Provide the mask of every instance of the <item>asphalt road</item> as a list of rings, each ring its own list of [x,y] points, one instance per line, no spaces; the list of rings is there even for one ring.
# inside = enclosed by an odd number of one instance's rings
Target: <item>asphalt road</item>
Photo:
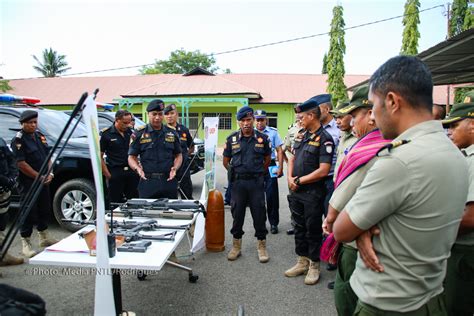
[[[304,276],[293,278],[286,278],[283,273],[295,263],[294,244],[293,236],[288,236],[285,232],[290,226],[290,214],[286,198],[288,191],[285,178],[279,179],[280,197],[280,233],[275,235],[268,234],[267,243],[270,261],[264,264],[258,262],[254,232],[249,210],[245,220],[242,255],[237,261],[230,262],[225,258],[233,240],[230,231],[232,220],[229,207],[225,208],[226,236],[226,251],[218,253],[212,253],[202,250],[194,255],[194,259],[187,256],[187,242],[183,242],[176,253],[182,263],[192,268],[199,277],[197,283],[189,283],[187,272],[167,266],[161,271],[140,281],[133,275],[122,275],[123,308],[141,315],[236,315],[241,305],[246,315],[336,315],[332,291],[327,289],[327,283],[335,278],[335,272],[327,272],[323,263],[320,282],[313,286],[304,285]],[[24,264],[19,266],[0,268],[3,275],[1,282],[31,291],[41,296],[46,302],[49,315],[86,315],[93,314],[95,277],[71,268],[77,275],[62,273],[62,268]],[[223,193],[227,180],[221,160],[218,160],[217,187]],[[51,220],[51,231],[54,237],[63,238],[70,235]],[[199,195],[204,172],[193,175],[195,197]],[[18,236],[11,253],[20,254],[20,241]],[[37,246],[37,235],[33,234],[33,243]]]

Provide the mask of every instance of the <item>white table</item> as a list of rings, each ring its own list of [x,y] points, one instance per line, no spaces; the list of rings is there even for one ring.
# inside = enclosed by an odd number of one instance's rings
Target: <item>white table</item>
[[[132,269],[137,270],[138,279],[143,281],[146,277],[146,271],[160,271],[165,263],[188,272],[189,276],[189,281],[193,283],[197,282],[198,276],[193,273],[192,269],[168,260],[168,259],[186,235],[190,246],[189,229],[196,219],[198,213],[195,213],[193,219],[172,219],[135,217],[132,219],[126,219],[116,216],[112,217],[114,221],[146,221],[152,219],[157,221],[159,226],[186,226],[186,229],[160,229],[156,231],[143,231],[142,233],[148,235],[156,234],[160,235],[169,232],[176,231],[174,241],[160,241],[150,240],[152,243],[144,253],[130,252],[122,252],[116,251],[115,257],[109,259],[109,264],[112,269]],[[47,248],[42,252],[29,260],[29,263],[35,265],[43,265],[96,268],[96,256],[90,256],[85,240],[78,236],[80,232],[89,230],[95,226],[89,225],[76,232],[54,245]],[[116,311],[122,311],[122,306],[120,272],[112,273]],[[110,223],[110,216],[105,219]]]

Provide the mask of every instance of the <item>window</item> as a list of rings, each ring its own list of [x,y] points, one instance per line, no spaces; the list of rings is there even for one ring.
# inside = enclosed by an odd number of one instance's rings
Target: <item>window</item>
[[[99,116],[98,118],[99,130],[101,130],[112,125],[114,123],[112,122],[106,118],[102,117]]]
[[[198,130],[199,122],[199,115],[198,113],[190,112],[189,115],[189,126],[187,126],[192,136],[195,135],[197,128]],[[179,123],[186,126],[185,121],[186,121],[181,115],[181,113],[178,114],[180,114],[178,119]]]
[[[222,130],[231,130],[232,128],[232,113],[202,113],[203,117],[215,117],[219,116],[219,124],[218,128]]]
[[[274,113],[268,112],[267,115],[268,121],[268,125],[272,127],[277,128],[278,114],[279,113]]]
[[[2,113],[0,115],[0,122],[1,120],[3,126],[0,130],[0,137],[1,137],[9,144],[18,131],[21,130],[21,126],[18,120],[19,118],[13,115]]]

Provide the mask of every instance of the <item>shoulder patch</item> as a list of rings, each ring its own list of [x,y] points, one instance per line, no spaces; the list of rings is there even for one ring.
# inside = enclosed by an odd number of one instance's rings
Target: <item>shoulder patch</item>
[[[18,138],[22,138],[23,136],[23,132],[21,131],[19,131],[17,132],[15,137]]]
[[[380,153],[385,150],[386,150],[390,153],[392,149],[393,149],[402,145],[406,144],[410,142],[410,140],[398,140],[396,141],[392,141],[392,142],[387,144],[378,150],[377,154],[375,155],[379,156],[379,152]]]

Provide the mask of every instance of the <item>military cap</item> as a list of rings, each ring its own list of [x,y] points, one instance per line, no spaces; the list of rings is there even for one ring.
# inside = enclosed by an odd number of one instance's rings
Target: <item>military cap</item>
[[[164,113],[165,114],[166,114],[174,110],[176,110],[176,106],[175,104],[171,104],[167,106],[166,106],[163,111]]]
[[[443,125],[448,125],[466,118],[474,118],[474,90],[467,93],[465,98],[462,103],[454,104],[447,118],[441,121]]]
[[[19,119],[19,122],[22,123],[26,122],[34,118],[37,118],[38,116],[38,112],[36,111],[30,110],[26,110],[22,112]]]
[[[301,104],[295,106],[295,113],[298,113],[305,112],[312,109],[317,107],[322,104],[331,102],[331,95],[329,94],[322,94],[313,97],[306,101]]]
[[[348,102],[340,102],[336,107],[335,109],[329,111],[330,113],[336,117],[343,116],[347,114],[348,113],[344,114],[340,113],[340,110],[350,105],[350,103]]]
[[[253,117],[254,112],[252,108],[248,106],[243,106],[245,107],[240,108],[237,114],[237,120],[239,121],[246,117]]]
[[[254,113],[255,118],[266,118],[267,116],[267,112],[264,110],[256,110]]]
[[[152,100],[148,105],[146,109],[148,111],[146,112],[157,111],[163,111],[165,106],[163,101],[159,99],[154,99],[156,100]]]
[[[361,108],[370,108],[374,105],[368,100],[369,85],[364,85],[355,90],[354,92],[348,106],[344,107],[343,109],[339,110],[340,114],[340,115],[344,115],[349,114],[356,109]]]

